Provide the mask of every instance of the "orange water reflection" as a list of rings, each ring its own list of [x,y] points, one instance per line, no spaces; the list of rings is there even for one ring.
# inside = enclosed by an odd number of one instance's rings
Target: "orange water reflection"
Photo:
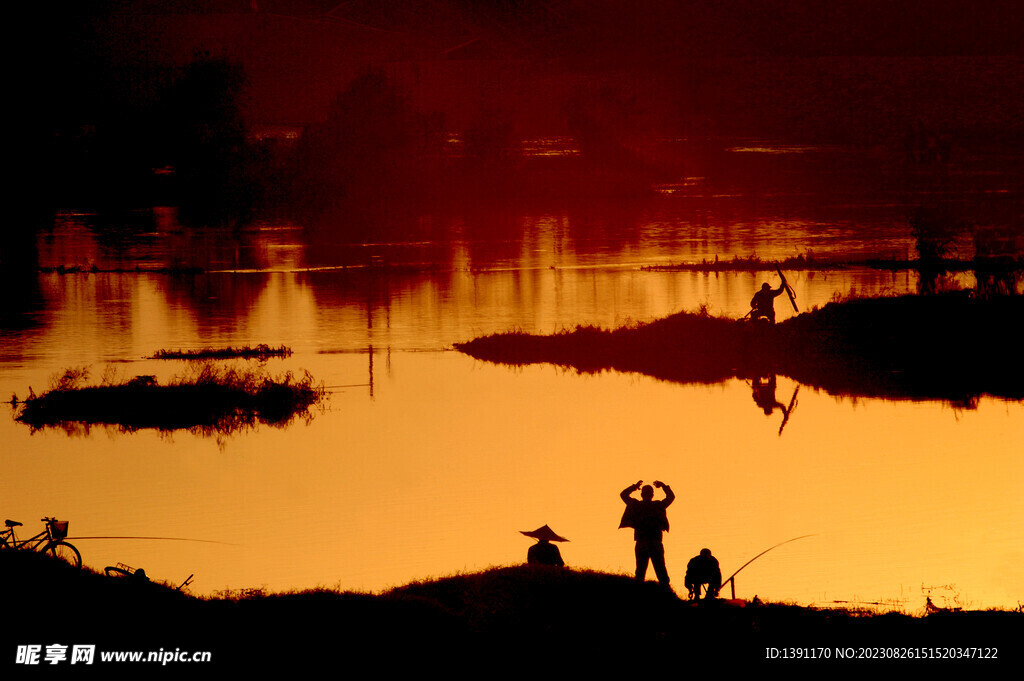
[[[175,583],[194,573],[194,592],[261,586],[276,590],[325,586],[375,590],[421,578],[522,561],[530,542],[517,532],[547,524],[572,540],[561,552],[569,565],[628,573],[633,561],[631,533],[617,530],[621,487],[640,478],[670,482],[678,495],[666,544],[669,569],[679,589],[686,560],[708,545],[728,573],[766,547],[797,535],[816,535],[780,548],[747,568],[737,579],[739,596],[813,603],[888,600],[913,611],[925,602],[921,586],[953,585],[966,605],[1014,607],[1019,596],[1024,503],[1020,500],[1024,405],[987,399],[968,412],[937,403],[837,399],[804,387],[782,437],[779,411],[767,417],[740,380],[712,387],[676,385],[630,374],[580,376],[547,366],[511,371],[444,350],[450,342],[515,326],[547,332],[573,321],[607,324],[666,314],[706,297],[725,310],[742,310],[757,278],[603,268],[450,273],[391,278],[353,278],[350,273],[209,275],[204,283],[184,286],[157,275],[44,276],[44,287],[54,309],[42,331],[12,338],[0,383],[4,395],[42,387],[57,368],[89,363],[100,374],[109,360],[125,375],[180,372],[182,365],[141,360],[158,348],[262,342],[291,345],[296,355],[267,365],[273,370],[307,368],[333,390],[328,408],[309,423],[282,429],[264,427],[220,440],[148,431],[122,435],[99,428],[80,438],[0,420],[7,478],[3,513],[32,527],[43,514],[71,519],[71,536],[163,536],[215,540],[225,544],[130,540],[80,540],[84,562],[95,568],[123,562]],[[804,279],[797,288],[808,303],[842,289],[831,275]],[[795,385],[780,377],[777,396],[786,402]],[[870,279],[844,273],[857,288],[871,290]]]
[[[922,605],[921,585],[954,584],[974,606],[1012,606],[1019,591],[1022,504],[1019,494],[1023,405],[983,399],[977,411],[960,412],[935,404],[837,400],[805,388],[783,438],[776,435],[779,416],[765,417],[740,381],[712,388],[675,385],[627,375],[576,376],[541,366],[513,372],[450,353],[394,353],[388,363],[379,355],[373,400],[365,386],[338,390],[312,423],[281,430],[267,428],[233,437],[223,444],[184,433],[161,437],[151,432],[69,439],[57,431],[34,434],[5,423],[2,435],[16,453],[8,468],[16,480],[33,481],[6,492],[7,514],[24,521],[47,512],[72,519],[73,536],[138,535],[212,539],[233,545],[87,540],[80,542],[85,561],[96,568],[122,561],[173,581],[195,572],[198,591],[259,586],[281,589],[337,584],[348,589],[379,589],[418,578],[522,561],[528,544],[516,531],[548,523],[573,540],[561,550],[570,565],[628,573],[632,562],[631,537],[615,529],[621,509],[616,490],[638,478],[668,480],[679,494],[666,543],[669,567],[677,583],[687,558],[709,545],[729,572],[769,545],[805,533],[817,536],[782,547],[745,570],[738,579],[739,595],[810,602],[896,599],[909,608]],[[328,355],[318,365],[328,383],[365,378],[366,356]]]

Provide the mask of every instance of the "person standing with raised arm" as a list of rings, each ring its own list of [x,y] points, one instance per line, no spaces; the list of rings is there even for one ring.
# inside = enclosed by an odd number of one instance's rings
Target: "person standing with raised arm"
[[[619,496],[626,505],[619,528],[634,528],[636,564],[636,580],[645,581],[648,563],[652,563],[660,585],[669,587],[669,577],[665,562],[662,533],[669,530],[666,508],[674,501],[675,496],[670,487],[659,480],[650,485],[644,485],[642,480],[624,489]],[[663,489],[666,497],[662,500],[654,500],[654,486]],[[641,499],[637,500],[630,495],[639,489],[641,493]]]

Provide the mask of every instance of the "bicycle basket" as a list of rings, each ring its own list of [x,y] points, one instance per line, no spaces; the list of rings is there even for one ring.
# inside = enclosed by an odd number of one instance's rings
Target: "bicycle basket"
[[[68,534],[69,521],[53,521],[51,524],[51,535],[53,539],[62,540],[66,538]]]

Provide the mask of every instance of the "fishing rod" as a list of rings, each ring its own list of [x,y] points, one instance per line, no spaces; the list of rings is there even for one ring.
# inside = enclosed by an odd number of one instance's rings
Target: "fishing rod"
[[[731,586],[731,590],[732,598],[735,599],[735,583],[734,578],[739,572],[757,559],[770,551],[783,545],[800,539],[815,536],[814,534],[800,536],[784,541],[769,548],[756,555],[745,563],[723,582],[722,586],[730,582]]]
[[[784,411],[784,418],[779,428],[778,435],[781,437],[782,432],[789,419],[791,414],[797,403],[797,394],[800,386],[799,384],[795,387],[789,406]]]

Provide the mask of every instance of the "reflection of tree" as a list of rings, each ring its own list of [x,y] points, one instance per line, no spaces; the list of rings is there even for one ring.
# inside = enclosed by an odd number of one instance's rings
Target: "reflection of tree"
[[[974,233],[976,288],[977,296],[983,299],[997,296],[1016,295],[1024,295],[1024,268],[1019,257],[1024,250],[1024,237],[1020,226],[1006,225],[1001,227],[977,228]]]
[[[918,267],[920,278],[919,293],[925,295],[938,293],[941,289],[940,282],[947,269],[944,259],[955,253],[957,236],[963,231],[961,220],[955,215],[950,207],[939,203],[931,203],[917,206],[909,218],[911,232],[919,256]]]
[[[202,338],[210,332],[235,329],[249,312],[267,285],[271,275],[262,273],[247,275],[223,274],[210,274],[175,276],[160,276],[154,279],[165,289],[168,302],[171,307],[189,310]]]
[[[634,129],[637,112],[635,98],[629,98],[609,86],[604,86],[593,92],[579,92],[569,101],[567,115],[568,125],[579,146],[582,157],[588,162],[600,166],[621,168],[635,164],[636,156],[630,149],[629,138]]]
[[[341,200],[372,201],[395,195],[405,197],[426,174],[422,166],[427,156],[439,154],[441,125],[437,119],[415,111],[391,81],[382,72],[370,71],[358,76],[332,103],[324,122],[311,126],[301,140],[297,154],[296,193],[303,203],[317,209],[338,204]]]
[[[478,170],[493,171],[508,170],[519,154],[519,141],[510,117],[492,107],[484,106],[480,115],[466,130],[463,137],[462,154],[467,164]]]
[[[246,143],[246,130],[241,111],[242,99],[247,79],[241,67],[226,60],[201,55],[183,69],[181,76],[165,93],[162,104],[167,145],[163,150],[168,164],[174,166],[177,185],[185,215],[200,218],[223,218],[236,214],[250,204],[253,188],[250,183],[249,154]]]
[[[16,227],[8,231],[0,232],[0,290],[4,291],[0,297],[0,329],[25,328],[35,325],[34,313],[43,309],[44,303],[39,283],[38,265],[39,260],[35,229]]]

